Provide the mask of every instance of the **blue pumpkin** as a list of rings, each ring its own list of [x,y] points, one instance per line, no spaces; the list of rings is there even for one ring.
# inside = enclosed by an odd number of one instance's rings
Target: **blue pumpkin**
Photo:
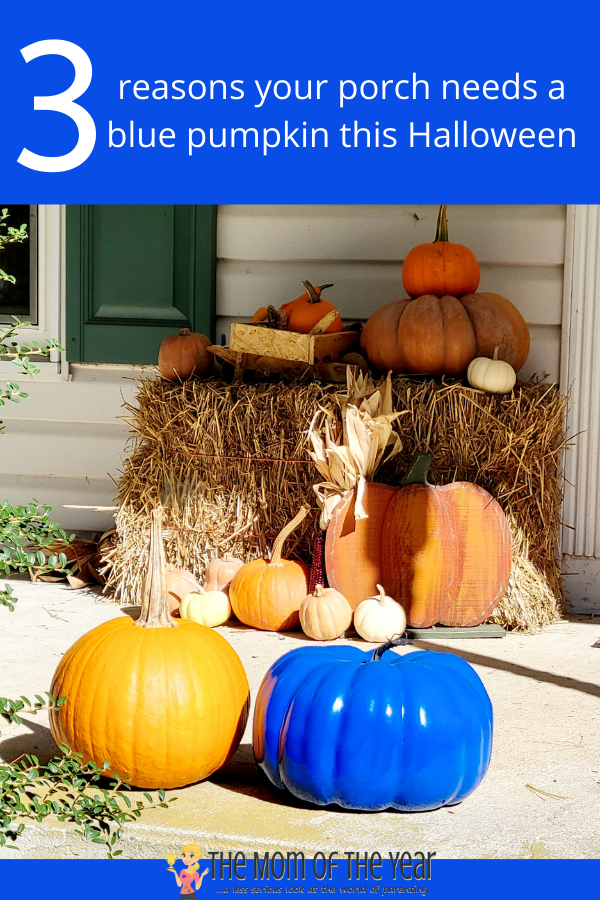
[[[367,653],[349,645],[303,648],[287,652],[272,666],[263,680],[255,705],[253,743],[256,762],[273,784],[301,799],[320,805],[336,804],[347,809],[373,811],[391,808],[407,811],[422,811],[459,803],[477,787],[487,771],[491,756],[493,721],[491,701],[478,675],[466,661],[452,654],[418,650],[401,656],[388,649],[399,642],[392,642]]]

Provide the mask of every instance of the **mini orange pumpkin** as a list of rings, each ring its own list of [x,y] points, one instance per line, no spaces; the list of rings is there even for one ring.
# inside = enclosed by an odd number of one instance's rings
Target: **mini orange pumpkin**
[[[67,696],[68,702],[49,715],[52,734],[56,742],[82,754],[84,762],[93,761],[100,767],[110,760],[110,773],[116,773],[136,787],[152,789],[181,787],[207,777],[223,765],[236,749],[243,733],[249,709],[249,686],[241,661],[227,641],[212,629],[189,621],[172,619],[168,611],[164,549],[161,534],[162,509],[153,510],[148,571],[143,587],[141,613],[136,622],[127,615],[110,620],[82,636],[61,658],[50,689],[57,696]]]
[[[212,370],[214,357],[207,349],[212,343],[209,338],[202,334],[193,332],[183,327],[177,335],[170,335],[164,339],[160,346],[158,358],[158,367],[162,376],[168,380],[176,382],[184,381],[193,376],[204,377]]]
[[[321,299],[321,294],[324,289],[334,285],[330,284],[314,287],[309,281],[302,281],[302,285],[305,289],[305,293],[289,303],[283,304],[280,308],[288,315],[288,330],[307,334],[324,319],[327,314],[337,314],[323,333],[335,333],[342,330],[342,320],[336,308],[329,301]]]
[[[281,559],[281,555],[284,542],[305,517],[309,507],[303,507],[293,520],[284,527],[274,542],[271,560],[258,559],[244,565],[234,576],[229,586],[229,598],[234,612],[238,619],[249,626],[268,631],[286,631],[297,627],[299,623],[299,609],[302,601],[308,594],[309,567],[304,562]]]
[[[436,235],[433,243],[418,245],[409,251],[405,259],[402,270],[402,280],[405,289],[412,299],[429,293],[439,297],[447,295],[459,297],[476,291],[480,280],[479,266],[473,252],[463,245],[450,243],[448,239],[447,206],[441,205],[438,216]]]

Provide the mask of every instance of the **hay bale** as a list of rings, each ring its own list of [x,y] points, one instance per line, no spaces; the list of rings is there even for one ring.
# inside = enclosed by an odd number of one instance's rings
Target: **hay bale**
[[[308,456],[306,434],[316,407],[337,410],[339,386],[300,381],[284,384],[228,384],[216,379],[175,385],[158,379],[140,380],[136,407],[127,407],[135,437],[119,483],[117,525],[120,540],[107,561],[112,567],[107,587],[124,602],[136,603],[144,568],[150,511],[161,500],[166,508],[166,558],[201,575],[211,556],[228,550],[247,560],[268,553],[275,535],[306,501],[312,510],[286,547],[289,555],[309,561],[319,513],[312,486],[320,478]],[[566,401],[555,386],[532,382],[518,385],[513,393],[503,397],[488,395],[461,385],[397,377],[393,382],[395,408],[411,412],[396,421],[404,448],[392,463],[382,469],[377,480],[397,485],[415,451],[431,452],[434,460],[430,477],[433,484],[461,478],[478,483],[496,497],[507,514],[513,537],[514,560],[510,589],[491,619],[512,629],[531,630],[561,618],[563,598],[557,555],[562,497],[559,472],[560,457],[565,444],[564,425]]]
[[[136,603],[144,569],[151,509],[160,501],[165,505],[165,531],[167,560],[201,575],[212,556],[228,551],[246,560],[267,555],[278,532],[298,511],[303,502],[309,502],[312,511],[286,543],[286,554],[310,562],[319,513],[313,488],[316,472],[307,452],[307,431],[317,406],[334,410],[339,385],[326,385],[315,381],[284,384],[228,384],[215,378],[203,381],[193,379],[181,385],[150,379],[139,381],[136,407],[126,406],[135,437],[119,483],[116,525],[121,540],[106,560],[111,567],[107,588],[124,602]]]

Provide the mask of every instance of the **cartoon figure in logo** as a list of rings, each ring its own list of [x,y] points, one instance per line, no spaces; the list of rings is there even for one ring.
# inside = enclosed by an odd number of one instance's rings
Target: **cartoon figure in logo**
[[[181,853],[181,859],[186,867],[178,874],[173,865],[169,866],[168,870],[174,873],[177,884],[181,889],[180,893],[183,900],[194,900],[197,891],[199,891],[203,880],[210,869],[206,868],[203,873],[199,876],[199,861],[203,855],[200,847],[193,844],[183,846]]]

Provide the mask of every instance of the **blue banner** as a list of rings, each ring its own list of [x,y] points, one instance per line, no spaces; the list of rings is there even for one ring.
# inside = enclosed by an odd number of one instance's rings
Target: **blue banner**
[[[184,2],[172,6],[108,2],[101,4],[5,4],[2,11],[3,83],[3,139],[0,148],[1,195],[7,203],[440,203],[595,203],[600,199],[597,151],[600,134],[596,95],[597,5],[579,0],[568,4],[508,1],[492,7],[473,2],[413,4],[400,0],[380,0],[374,4],[306,1],[302,5]]]
[[[564,861],[488,860],[456,861],[432,859],[414,878],[415,860],[410,852],[394,850],[390,853],[367,854],[354,851],[320,854],[304,860],[288,853],[232,854],[231,875],[228,868],[229,854],[224,854],[225,869],[220,874],[221,853],[200,860],[199,875],[206,872],[195,896],[208,900],[224,895],[244,897],[335,895],[339,897],[404,898],[414,900],[424,897],[448,900],[479,900],[483,891],[489,900],[510,896],[516,900],[553,896],[558,892],[575,892],[580,896],[595,896],[600,872],[600,861]],[[47,900],[73,900],[84,895],[89,900],[124,900],[141,895],[147,900],[177,900],[185,897],[164,860],[147,860],[111,862],[84,860],[67,862],[38,860],[25,863],[4,863],[1,870],[2,897],[24,894],[23,884],[34,884]],[[174,867],[179,874],[185,868],[179,860]]]

